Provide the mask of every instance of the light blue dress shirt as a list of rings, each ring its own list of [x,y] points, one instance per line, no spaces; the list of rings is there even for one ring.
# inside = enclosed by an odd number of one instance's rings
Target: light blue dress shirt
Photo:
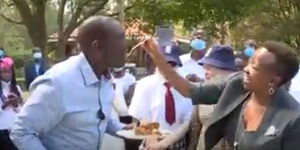
[[[11,131],[10,136],[12,140],[19,150],[99,150],[104,133],[107,132],[112,134],[124,127],[119,121],[110,119],[110,115],[114,94],[114,87],[112,81],[103,77],[100,81],[96,76],[83,53],[74,56],[67,60],[54,66],[48,71],[44,75],[40,76],[32,83],[30,88],[31,94],[19,114],[18,118],[14,124]],[[101,106],[106,117],[103,121],[97,118],[97,112]]]
[[[39,69],[40,71],[40,64],[38,63],[34,63],[35,67],[36,75],[39,76],[40,74]]]

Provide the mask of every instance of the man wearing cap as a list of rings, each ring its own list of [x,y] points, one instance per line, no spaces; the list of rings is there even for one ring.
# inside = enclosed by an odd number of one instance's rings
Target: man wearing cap
[[[209,80],[213,78],[222,76],[226,76],[234,72],[235,70],[234,56],[232,47],[225,45],[217,45],[208,50],[205,56],[201,59],[200,64],[204,66],[205,72],[205,80]],[[191,136],[191,144],[189,149],[195,149],[197,146],[197,150],[204,150],[204,134],[208,124],[208,120],[209,120],[211,115],[214,110],[215,106],[213,105],[209,105],[201,104],[196,106],[195,105],[195,109],[193,113],[192,125]],[[222,141],[219,145],[215,146],[215,150],[227,150],[226,143],[225,145]]]
[[[188,130],[191,117],[192,109],[192,104],[186,101],[186,98],[180,94],[172,87],[169,84],[160,73],[157,69],[154,74],[146,77],[137,82],[135,90],[129,110],[129,114],[140,121],[141,123],[146,122],[158,122],[160,125],[160,129],[168,130],[172,132],[170,135],[166,136],[163,140],[152,143],[146,146],[148,148],[167,149],[185,149],[186,145],[184,137]],[[180,48],[174,45],[172,46],[165,46],[161,48],[165,57],[170,65],[178,72],[180,72],[179,68],[182,64],[179,58],[180,54]]]
[[[191,51],[191,52],[187,54],[185,54],[181,56],[180,57],[181,60],[183,65],[181,69],[183,71],[185,78],[187,75],[191,75],[197,78],[204,79],[204,71],[203,67],[198,64],[201,58],[204,56],[206,47],[206,42],[204,38],[204,34],[203,30],[199,30],[195,32],[194,31],[193,38],[190,43]]]
[[[25,84],[27,89],[29,89],[30,84],[39,76],[43,74],[44,74],[45,70],[42,57],[42,53],[40,49],[41,48],[35,47],[32,51],[32,53],[33,61],[28,62],[25,66],[24,68],[25,74]]]

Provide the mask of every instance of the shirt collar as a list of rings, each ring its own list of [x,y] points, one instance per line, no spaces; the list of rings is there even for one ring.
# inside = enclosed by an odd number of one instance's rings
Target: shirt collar
[[[80,67],[85,83],[87,86],[100,82],[100,81],[97,77],[88,61],[85,55],[81,52],[79,55],[79,59],[80,63],[79,62]]]
[[[157,68],[154,73],[155,77],[156,75],[157,81],[158,83],[162,85],[168,81],[164,78],[164,77],[159,71]]]
[[[2,87],[4,88],[5,87],[9,87],[11,83],[11,82],[12,81],[6,82],[2,80],[1,81]]]

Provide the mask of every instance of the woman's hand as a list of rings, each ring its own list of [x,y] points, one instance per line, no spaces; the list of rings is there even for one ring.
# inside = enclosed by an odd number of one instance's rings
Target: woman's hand
[[[186,79],[192,82],[204,82],[204,79],[202,79],[195,74],[188,74],[186,77]]]
[[[170,145],[170,143],[168,137],[169,136],[165,136],[161,141],[161,136],[155,135],[157,136],[152,136],[146,140],[146,150],[163,150],[167,149]]]
[[[150,39],[146,39],[145,42],[144,40],[142,46],[149,55],[153,58],[160,54],[159,46],[158,41],[153,38],[148,38]]]

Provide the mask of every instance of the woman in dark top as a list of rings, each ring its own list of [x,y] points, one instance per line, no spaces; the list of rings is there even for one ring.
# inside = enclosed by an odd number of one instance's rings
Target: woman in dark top
[[[243,72],[235,74],[225,78],[216,79],[194,86],[182,78],[167,65],[158,50],[157,42],[152,39],[145,42],[144,46],[147,48],[147,52],[151,55],[155,63],[167,80],[183,95],[192,98],[193,104],[217,104],[216,108],[209,122],[208,128],[205,134],[205,149],[210,150],[222,137],[229,142],[233,149],[246,150],[295,150],[300,148],[300,106],[288,92],[280,87],[291,79],[298,71],[299,64],[296,56],[291,48],[285,44],[277,42],[267,42],[261,47],[257,49],[254,55],[250,59],[248,64],[245,68]]]

